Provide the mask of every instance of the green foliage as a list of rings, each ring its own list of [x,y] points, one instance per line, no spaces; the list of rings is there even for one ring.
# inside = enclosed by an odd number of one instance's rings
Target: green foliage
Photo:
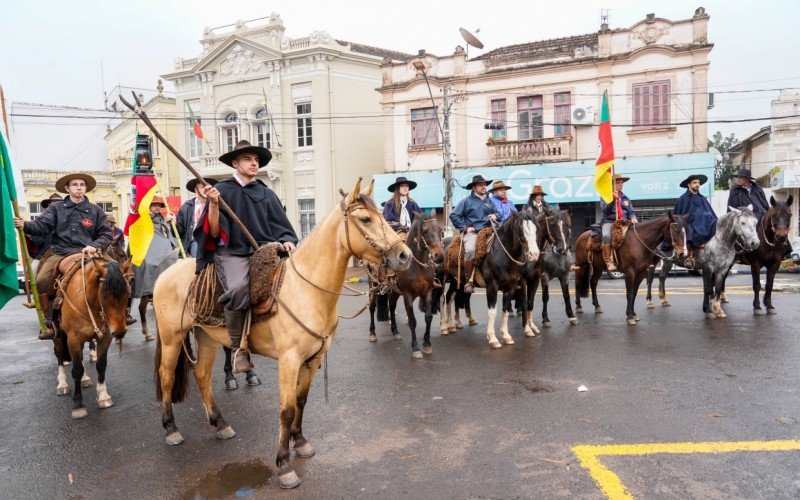
[[[725,190],[729,189],[729,181],[735,178],[737,173],[727,152],[735,145],[739,142],[734,133],[727,136],[723,136],[722,132],[718,131],[708,141],[708,147],[714,147],[721,153],[722,159],[715,159],[714,172],[715,189]]]

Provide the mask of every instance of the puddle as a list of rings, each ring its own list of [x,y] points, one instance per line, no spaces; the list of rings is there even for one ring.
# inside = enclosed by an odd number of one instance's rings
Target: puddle
[[[534,393],[551,393],[555,391],[555,388],[536,379],[529,381],[517,379],[511,379],[510,381],[519,385],[529,392]]]
[[[244,498],[253,496],[257,489],[270,483],[272,470],[260,460],[255,460],[251,462],[226,464],[222,469],[215,472],[210,472],[198,480],[195,485],[183,498],[195,500],[200,499],[235,498]]]

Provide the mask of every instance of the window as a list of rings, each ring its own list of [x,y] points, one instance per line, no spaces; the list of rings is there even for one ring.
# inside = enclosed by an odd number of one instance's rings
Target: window
[[[226,115],[224,119],[224,124],[222,129],[223,137],[223,142],[226,152],[229,152],[233,150],[235,146],[239,141],[238,114],[233,112]]]
[[[271,139],[270,128],[266,108],[262,108],[255,114],[254,129],[254,141],[255,145],[271,149]]]
[[[298,147],[313,146],[312,135],[311,103],[301,103],[296,105],[297,123],[297,143]]]
[[[95,202],[95,204],[99,206],[106,214],[110,214],[114,211],[113,202]]]
[[[29,202],[29,213],[32,215],[41,213],[42,210],[40,202]]]
[[[570,126],[571,118],[571,97],[570,92],[554,93],[554,102],[555,136],[567,136],[571,134]]]
[[[202,139],[195,135],[194,128],[194,124],[190,118],[188,119],[189,141],[189,147],[190,157],[194,158],[202,155]],[[201,124],[201,117],[198,115],[196,115],[198,125]]]
[[[492,139],[506,139],[507,135],[506,124],[506,99],[497,99],[491,101],[491,120],[493,125],[501,125],[503,128],[498,130],[492,129]]]
[[[536,96],[524,97],[518,99],[518,114],[519,140],[527,140],[543,137],[542,120],[542,116],[543,100],[541,95]]]
[[[670,124],[670,81],[659,81],[632,85],[633,95],[633,128],[654,128],[666,126]]]
[[[439,144],[438,126],[436,112],[434,107],[411,109],[411,126],[412,146],[435,145]]]
[[[299,207],[300,229],[300,237],[303,238],[309,234],[313,229],[315,225],[315,199],[302,199],[298,201]]]

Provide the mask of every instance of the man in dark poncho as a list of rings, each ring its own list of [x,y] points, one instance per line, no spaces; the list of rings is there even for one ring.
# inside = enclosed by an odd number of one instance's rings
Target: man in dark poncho
[[[205,186],[204,191],[208,201],[194,234],[197,245],[197,273],[213,261],[222,272],[224,292],[219,301],[224,307],[225,320],[231,340],[231,347],[236,350],[234,361],[234,372],[243,372],[252,369],[249,352],[240,347],[246,315],[250,307],[249,290],[249,258],[255,251],[238,225],[219,209],[220,196],[242,221],[259,245],[279,241],[286,251],[293,251],[298,240],[277,195],[256,177],[259,169],[267,165],[273,156],[266,148],[253,146],[247,141],[240,141],[233,150],[222,155],[218,160],[235,169],[232,177],[213,186]]]
[[[700,192],[700,187],[708,181],[707,176],[700,174],[691,175],[681,182],[680,187],[686,188],[686,192],[679,197],[674,207],[674,215],[686,215],[686,239],[689,258],[686,259],[685,266],[691,268],[694,264],[691,258],[694,249],[700,248],[714,236],[718,219],[709,201]]]

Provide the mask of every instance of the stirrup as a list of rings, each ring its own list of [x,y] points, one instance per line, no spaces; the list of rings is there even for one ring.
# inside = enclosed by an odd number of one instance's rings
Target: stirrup
[[[687,269],[694,269],[696,263],[694,258],[690,256],[685,259],[683,263],[683,267]]]
[[[250,353],[249,349],[240,347],[232,352],[232,369],[234,373],[245,373],[255,368],[250,359]],[[247,354],[249,366],[244,369],[240,371],[237,371],[237,360],[240,350]]]
[[[617,268],[616,264],[612,261],[608,260],[610,261],[605,261],[606,266],[609,272],[614,272],[618,269]]]

